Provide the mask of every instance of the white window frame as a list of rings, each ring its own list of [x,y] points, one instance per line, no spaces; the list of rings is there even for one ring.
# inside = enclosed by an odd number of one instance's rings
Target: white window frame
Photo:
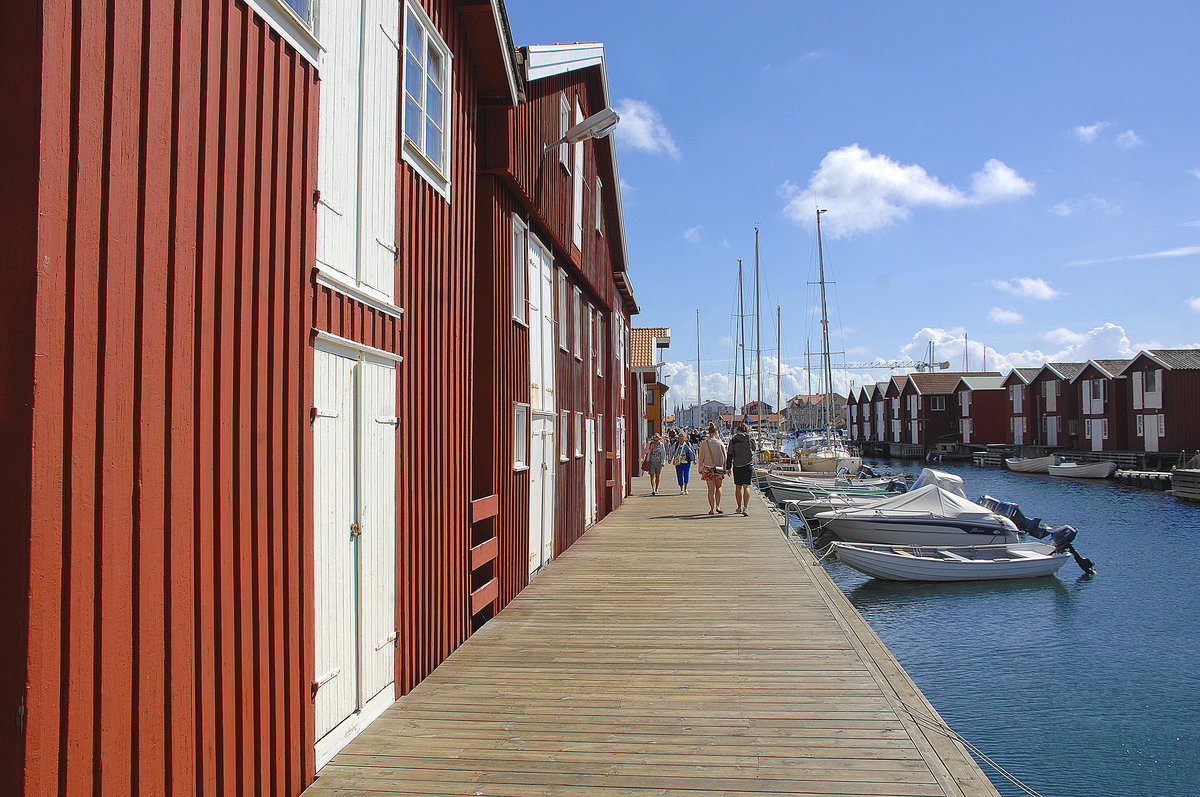
[[[559,333],[559,349],[565,352],[569,351],[568,344],[568,326],[566,322],[569,316],[568,283],[567,274],[563,268],[557,269],[559,282],[558,299],[558,307],[559,317],[558,321]]]
[[[1139,438],[1144,436],[1144,420],[1143,415],[1140,414],[1136,416],[1136,434]]]
[[[583,413],[577,410],[575,413],[574,443],[575,457],[580,459],[583,455],[582,433],[583,429]]]
[[[603,327],[601,310],[597,308],[594,314],[594,321],[596,329],[594,336],[595,362],[595,372],[598,377],[603,377],[603,338],[602,329]]]
[[[571,126],[571,104],[564,92],[560,92],[559,133],[560,139],[565,137],[567,132]],[[564,141],[558,146],[559,154],[559,164],[570,174],[571,172],[570,158],[572,147]]]
[[[573,169],[573,196],[572,219],[573,223],[572,240],[576,249],[582,249],[582,233],[584,224],[583,203],[584,143],[580,141],[572,145]],[[577,96],[574,107],[574,117],[576,125],[584,120],[582,109]]]
[[[931,397],[931,411],[943,411],[946,409],[945,396],[937,395]]]
[[[300,5],[307,7],[307,16],[286,0],[247,0],[247,4],[307,61],[314,66],[319,66],[319,55],[322,47],[314,32],[315,0],[301,0]]]
[[[401,117],[400,134],[402,158],[419,174],[449,203],[451,194],[450,161],[452,131],[450,107],[453,95],[453,55],[430,18],[419,4],[410,0],[403,5],[405,10],[401,27],[401,54],[400,96]],[[428,54],[431,48],[442,57],[444,75],[440,124],[441,136],[439,163],[435,163],[423,151],[427,116],[425,106]],[[407,88],[407,75],[411,65],[408,43],[408,28],[410,17],[421,31],[422,50],[420,54],[421,88],[422,94],[418,110],[420,117],[420,141],[414,141],[408,134],[407,123],[411,105]]]
[[[564,462],[569,461],[568,448],[568,437],[570,422],[570,416],[571,414],[569,410],[562,410],[560,414],[560,430],[559,435],[560,439],[559,456],[559,461]]]
[[[582,361],[582,347],[581,340],[583,336],[582,319],[582,292],[580,286],[573,286],[574,294],[574,304],[573,308],[574,326],[573,352],[576,360]]]
[[[1106,418],[1100,419],[1102,434],[1102,439],[1108,439],[1108,419]]]
[[[530,422],[530,405],[527,403],[513,402],[513,471],[529,470]]]
[[[527,225],[514,213],[512,219],[512,313],[513,320],[523,326],[528,326],[528,254],[529,232]]]
[[[595,230],[598,235],[603,235],[601,223],[602,211],[602,180],[597,176],[595,183]]]
[[[604,445],[604,436],[603,432],[604,426],[604,416],[602,413],[597,415],[597,430],[596,434],[597,438],[597,451],[602,453],[605,450]]]
[[[1157,414],[1157,428],[1158,437],[1165,437],[1165,414]]]

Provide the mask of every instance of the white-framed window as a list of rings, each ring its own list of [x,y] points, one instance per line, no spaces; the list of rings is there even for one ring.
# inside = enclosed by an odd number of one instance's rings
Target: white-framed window
[[[260,17],[279,33],[283,39],[292,45],[300,55],[314,65],[318,65],[321,46],[314,34],[314,0],[247,0],[247,4],[258,13]]]
[[[513,464],[514,470],[524,470],[529,468],[529,447],[530,441],[529,404],[513,402]]]
[[[574,336],[573,341],[573,351],[574,355],[577,360],[582,360],[582,340],[583,336],[582,317],[582,291],[578,286],[574,286],[573,325]]]
[[[596,372],[597,376],[602,377],[604,372],[603,365],[603,316],[598,308],[595,314],[596,333],[594,338],[595,342],[595,354]]]
[[[595,207],[595,230],[598,234],[602,234],[601,220],[602,216],[602,180],[597,176],[595,183],[595,195],[594,199]]]
[[[559,461],[564,462],[569,460],[568,450],[568,436],[570,421],[570,410],[562,410],[560,414],[559,435],[560,446],[559,447]]]
[[[575,457],[579,458],[583,456],[583,444],[582,440],[583,424],[583,414],[580,410],[575,413],[574,436],[574,447]]]
[[[524,325],[528,325],[528,277],[527,273],[528,265],[528,229],[519,217],[513,214],[512,221],[512,316],[514,320]]]
[[[1159,437],[1165,437],[1165,415],[1160,413],[1157,417],[1157,429]]]
[[[559,268],[558,273],[559,290],[558,295],[558,308],[559,348],[563,351],[568,351],[568,325],[566,321],[569,317],[568,294],[568,282],[565,270]]]
[[[1092,422],[1090,419],[1084,419],[1084,439],[1091,439]]]
[[[564,138],[568,130],[571,126],[571,105],[565,93],[560,93],[559,137]],[[570,159],[571,147],[564,142],[558,146],[560,164],[569,174],[571,170]]]
[[[1136,435],[1140,437],[1144,436],[1144,419],[1142,415],[1136,415]]]
[[[573,169],[573,204],[572,208],[573,222],[573,244],[577,248],[582,250],[583,210],[584,143],[581,141],[572,145]],[[584,116],[577,97],[574,108],[574,118],[576,123],[582,122]]]
[[[1144,391],[1147,393],[1155,393],[1158,389],[1158,370],[1148,370],[1144,372]]]
[[[945,396],[931,396],[931,411],[943,411],[946,409],[945,404]]]
[[[598,414],[597,417],[596,433],[597,439],[597,452],[604,452],[604,414]]]
[[[448,201],[450,192],[449,145],[451,137],[449,103],[451,95],[452,54],[420,4],[411,1],[406,4],[404,35],[403,84],[403,158]]]
[[[1102,434],[1101,435],[1102,439],[1108,439],[1108,419],[1106,418],[1099,421],[1101,425]]]

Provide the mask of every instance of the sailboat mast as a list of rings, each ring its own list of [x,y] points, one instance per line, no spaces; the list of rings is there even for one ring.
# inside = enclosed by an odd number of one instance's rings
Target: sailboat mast
[[[832,409],[831,405],[832,387],[826,293],[826,287],[823,264],[823,252],[820,228],[820,217],[826,210],[818,208],[816,217],[818,244],[820,293],[821,293],[823,358],[823,371],[825,382],[825,395],[823,399],[823,404],[825,408],[824,419],[827,434],[831,433],[831,421]]]
[[[697,402],[696,406],[697,418],[697,427],[701,427],[701,372],[700,349],[700,318],[699,309],[696,309],[696,316],[697,342]]]
[[[755,311],[756,325],[755,329],[756,341],[756,356],[757,362],[756,367],[757,397],[756,406],[758,440],[761,447],[762,433],[762,397],[761,390],[762,384],[761,375],[761,323],[759,277],[759,230],[755,226]]]
[[[736,405],[737,401],[738,367],[739,350],[741,343],[740,334],[742,307],[742,260],[738,258],[737,312],[735,318],[734,339],[733,376],[731,398],[731,402]]]
[[[778,452],[781,447],[780,439],[782,412],[780,401],[781,355],[781,308],[777,304],[777,364],[776,369],[777,373],[776,388],[776,412],[777,416],[776,435],[776,442],[775,447]]]

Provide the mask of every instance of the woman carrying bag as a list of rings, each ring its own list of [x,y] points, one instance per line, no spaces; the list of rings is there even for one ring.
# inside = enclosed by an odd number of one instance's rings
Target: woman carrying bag
[[[724,514],[720,508],[721,492],[721,484],[724,477],[724,465],[726,457],[725,447],[719,439],[715,423],[710,422],[707,428],[708,436],[698,445],[697,456],[697,463],[703,480],[707,482],[708,488],[709,514]]]
[[[668,450],[672,463],[676,466],[677,478],[681,495],[687,495],[691,463],[697,458],[695,452],[689,443],[686,434],[680,430]]]

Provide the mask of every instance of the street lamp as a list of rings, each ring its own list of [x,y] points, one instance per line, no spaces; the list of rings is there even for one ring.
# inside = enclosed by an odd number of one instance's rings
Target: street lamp
[[[568,129],[562,138],[544,146],[543,155],[553,148],[563,144],[574,144],[589,139],[596,139],[605,137],[613,130],[620,120],[619,114],[612,108],[607,108],[597,113],[592,115]]]

